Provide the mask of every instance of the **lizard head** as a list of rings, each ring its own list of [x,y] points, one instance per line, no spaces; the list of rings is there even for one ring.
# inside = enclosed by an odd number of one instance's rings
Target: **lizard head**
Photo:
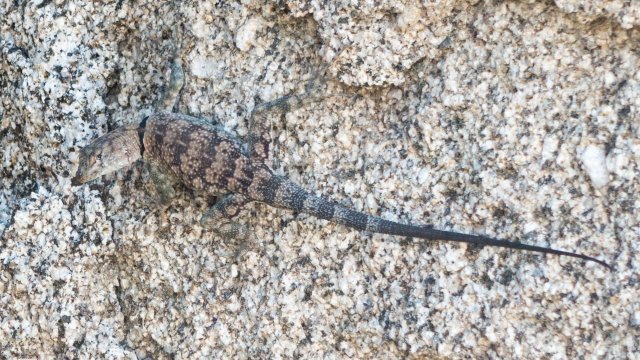
[[[87,146],[80,150],[78,169],[75,176],[72,180],[72,185],[77,186],[94,179],[102,175],[113,172],[134,162],[141,158],[141,144],[137,127],[131,126],[125,126],[119,128],[100,137]]]

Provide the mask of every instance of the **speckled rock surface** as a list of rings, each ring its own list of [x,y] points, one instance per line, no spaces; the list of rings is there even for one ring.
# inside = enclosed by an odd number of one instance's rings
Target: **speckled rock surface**
[[[56,1],[3,1],[0,9],[0,357],[139,358],[368,358],[427,357],[555,358],[638,358],[640,350],[640,71],[639,3],[631,1],[482,2],[472,1],[435,1],[423,6],[401,1],[367,2],[282,1],[275,5],[194,1],[159,4],[149,1]],[[436,242],[414,244],[402,239],[359,233],[302,215],[255,204],[243,211],[244,218],[255,230],[254,240],[239,257],[225,256],[231,246],[196,224],[207,202],[186,190],[170,210],[168,223],[149,213],[151,191],[147,175],[139,165],[77,188],[70,185],[79,149],[110,129],[139,120],[152,111],[165,83],[168,60],[181,57],[189,79],[179,102],[179,111],[214,121],[243,137],[247,131],[247,117],[257,103],[305,89],[303,84],[328,65],[328,91],[359,96],[337,97],[290,114],[274,127],[274,168],[310,189],[362,210],[392,219],[525,241],[597,256],[617,266],[615,272],[571,259]]]

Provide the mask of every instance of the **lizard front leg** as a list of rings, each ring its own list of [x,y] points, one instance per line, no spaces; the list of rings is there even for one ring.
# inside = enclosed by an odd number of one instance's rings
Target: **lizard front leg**
[[[144,216],[143,223],[151,215],[157,212],[160,214],[162,224],[163,223],[167,222],[167,212],[172,200],[177,196],[174,186],[177,182],[173,176],[169,175],[169,173],[158,166],[150,163],[146,163],[144,165],[148,172],[154,186],[157,197],[154,202],[154,209]]]
[[[184,85],[185,79],[184,72],[181,63],[180,59],[175,59],[170,65],[170,71],[171,71],[169,84],[165,90],[156,107],[163,110],[168,112],[172,112],[177,102],[180,91]]]

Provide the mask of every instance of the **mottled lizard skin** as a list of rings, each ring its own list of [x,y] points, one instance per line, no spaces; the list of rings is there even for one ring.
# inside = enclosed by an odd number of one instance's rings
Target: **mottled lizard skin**
[[[290,110],[322,99],[322,96],[302,95],[291,95],[263,104],[256,109],[252,115],[248,140],[246,145],[239,139],[220,128],[194,117],[165,111],[145,118],[140,124],[122,127],[99,138],[81,151],[78,171],[71,183],[78,185],[141,159],[172,178],[201,193],[214,196],[223,196],[215,206],[203,217],[202,224],[212,229],[223,228],[216,223],[230,221],[247,202],[256,201],[277,207],[305,213],[359,230],[430,240],[446,240],[568,256],[596,262],[611,269],[607,263],[585,255],[486,237],[432,229],[428,227],[401,224],[351,210],[327,199],[316,196],[284,177],[275,175],[267,164],[270,143],[269,122]],[[238,228],[232,226],[226,235],[239,235]]]

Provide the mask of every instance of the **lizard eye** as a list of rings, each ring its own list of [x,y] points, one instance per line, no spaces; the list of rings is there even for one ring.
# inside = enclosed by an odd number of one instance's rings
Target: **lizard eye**
[[[102,155],[101,153],[96,156],[96,159],[98,162],[102,162]]]

